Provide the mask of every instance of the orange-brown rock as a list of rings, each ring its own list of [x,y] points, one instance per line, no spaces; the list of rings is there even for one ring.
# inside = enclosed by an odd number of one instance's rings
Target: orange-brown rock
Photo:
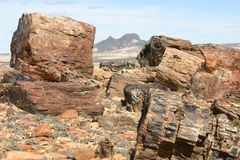
[[[156,76],[156,82],[163,84],[167,86],[171,89],[173,90],[177,90],[183,88],[190,88],[191,82],[192,77],[200,70],[202,69],[204,62],[203,60],[195,56],[189,54],[183,51],[178,50],[173,48],[166,48],[163,54],[161,61],[161,63],[159,64]]]
[[[213,71],[220,67],[222,68],[226,68],[230,70],[240,70],[240,51],[239,49],[229,48],[223,46],[217,45],[213,45],[210,44],[206,45],[199,45],[198,47],[202,52],[205,58],[206,62],[206,69],[209,71]]]
[[[80,148],[74,152],[73,155],[76,160],[89,160],[95,158],[95,151],[94,153],[93,149],[89,148]]]
[[[132,78],[128,76],[120,75],[122,74],[115,73],[111,78],[108,84],[106,94],[111,98],[117,97],[119,98],[123,98],[124,96],[124,87],[128,84],[134,84],[138,82]]]
[[[18,147],[19,148],[24,151],[33,151],[34,150],[33,146],[25,144],[19,144]]]
[[[69,109],[65,111],[61,114],[61,118],[64,119],[76,119],[78,116],[78,112],[76,110],[72,109]]]
[[[155,82],[165,85],[171,89],[185,91],[186,89],[191,91],[195,97],[204,99],[223,98],[231,98],[237,100],[240,96],[240,83],[239,79],[240,69],[240,50],[225,47],[218,45],[207,44],[203,45],[191,45],[191,42],[184,40],[161,36],[153,36],[145,47],[140,53],[137,58],[141,66],[141,67],[154,66],[158,68],[156,73]]]
[[[37,154],[37,153],[22,151],[9,151],[11,152],[7,152],[7,154],[6,158],[3,158],[3,160],[32,160],[49,159],[59,159],[63,160],[67,159],[67,156],[63,155],[64,154],[53,153]]]
[[[48,123],[45,123],[41,124],[35,128],[34,129],[33,133],[34,137],[50,137],[51,135],[51,128]]]
[[[101,78],[106,79],[110,79],[112,75],[112,73],[108,71],[106,71],[100,68],[96,67],[94,67],[94,70],[93,77]]]
[[[85,23],[79,22],[67,17],[62,17],[50,16],[38,13],[31,13],[29,14],[23,14],[19,22],[18,27],[13,36],[11,46],[11,52],[12,52],[10,65],[14,68],[30,75],[37,80],[43,80],[59,82],[66,81],[73,81],[77,78],[85,76],[90,77],[93,73],[92,51],[95,34],[95,26]]]
[[[23,82],[18,82],[14,85],[10,86],[8,89],[8,95],[11,101],[18,107],[22,109],[31,113],[38,113],[56,115],[60,114],[69,109],[73,109],[79,112],[84,112],[90,115],[99,115],[103,113],[103,107],[100,103],[99,95],[98,86],[90,84],[69,82],[53,83],[55,82],[27,82],[21,81]]]

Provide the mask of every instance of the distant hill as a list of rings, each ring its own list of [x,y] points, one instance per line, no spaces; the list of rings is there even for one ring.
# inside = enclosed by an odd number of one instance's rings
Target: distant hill
[[[105,40],[101,41],[100,42],[95,44],[94,49],[94,51],[99,52],[104,52],[116,50],[131,47],[141,47],[141,48],[148,42],[140,39],[139,35],[138,35],[134,33],[129,33],[131,34],[126,34],[121,37],[122,38],[116,39],[110,36]]]
[[[226,47],[237,48],[235,49],[240,49],[240,43],[229,43],[225,44],[220,44]]]

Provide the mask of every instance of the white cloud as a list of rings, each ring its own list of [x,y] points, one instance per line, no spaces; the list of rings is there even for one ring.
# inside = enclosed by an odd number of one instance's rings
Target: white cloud
[[[77,2],[73,0],[46,0],[45,3],[50,5],[54,5],[65,4],[74,4]]]

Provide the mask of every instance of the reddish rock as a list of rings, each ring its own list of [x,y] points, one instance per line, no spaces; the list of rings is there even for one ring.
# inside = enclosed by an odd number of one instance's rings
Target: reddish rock
[[[79,22],[67,17],[62,17],[50,16],[38,13],[32,13],[28,14],[23,14],[19,22],[18,27],[12,38],[11,51],[12,52],[10,65],[14,68],[30,75],[37,80],[43,80],[60,82],[61,81],[72,81],[77,78],[85,76],[90,77],[93,73],[92,51],[95,34],[95,26],[85,23]]]
[[[33,152],[19,151],[9,151],[11,152],[7,152],[7,157],[4,159],[2,160],[17,160],[15,159],[20,160],[36,160],[43,159],[44,157],[43,155],[34,153]]]
[[[128,84],[133,84],[138,83],[137,81],[132,78],[128,76],[125,76],[117,73],[113,75],[110,80],[108,84],[106,93],[107,95],[108,96],[112,98],[116,97],[121,98],[125,97],[124,96],[124,87]]]
[[[34,150],[33,146],[25,144],[19,144],[18,147],[19,148],[24,151],[33,151]]]
[[[94,153],[93,149],[89,148],[81,148],[79,149],[73,153],[74,158],[77,160],[89,160],[95,158],[95,151]]]
[[[76,110],[72,109],[69,109],[67,110],[61,114],[61,118],[64,119],[76,119],[78,116],[78,112]]]
[[[148,41],[150,42],[146,45],[145,46],[138,56],[137,59],[139,63],[142,67],[147,66],[158,66],[161,61],[161,58],[166,48],[175,48],[181,50],[190,50],[192,47],[191,42],[186,40],[179,39],[163,36],[154,36]]]
[[[205,58],[206,62],[206,69],[209,71],[213,71],[220,67],[222,68],[226,68],[233,71],[234,70],[240,70],[240,50],[238,49],[228,48],[223,46],[217,45],[213,45],[209,44],[207,45],[199,45],[198,47],[201,51]]]
[[[112,73],[108,71],[106,71],[100,68],[96,67],[94,67],[94,70],[93,77],[101,78],[106,79],[110,79],[112,75]]]
[[[33,133],[34,137],[50,137],[51,133],[51,128],[48,123],[44,123],[42,124],[41,124],[34,129]]]
[[[214,99],[223,98],[224,95],[232,91],[232,87],[229,82],[232,75],[232,72],[227,69],[219,68],[211,73],[204,71],[199,72],[194,75],[191,80],[191,90],[192,92],[195,96],[196,97],[200,99]]]
[[[166,48],[161,60],[161,62],[157,68],[156,81],[157,82],[165,85],[171,89],[173,90],[177,90],[185,88],[190,88],[191,83],[191,79],[195,73],[196,74],[200,69],[202,69],[204,62],[203,60],[195,56],[189,54],[185,52],[172,48]]]
[[[196,97],[205,99],[212,98],[220,98],[224,97],[226,98],[233,97],[237,100],[240,96],[240,91],[239,93],[240,83],[239,77],[240,73],[240,50],[236,49],[228,48],[222,46],[214,45],[199,45],[198,47],[204,56],[205,58],[205,71],[199,72],[193,76],[191,89]]]
[[[39,154],[31,152],[21,151],[9,151],[11,152],[7,152],[7,157],[2,159],[5,160],[32,160],[49,159],[59,159],[63,160],[67,159],[67,156],[61,154],[55,153],[51,153]]]
[[[145,67],[143,68],[134,69],[124,70],[126,71],[122,72],[122,75],[129,77],[139,82],[149,83],[153,83],[155,80],[156,74],[158,69],[156,68],[158,67]]]
[[[99,95],[98,86],[93,85],[89,84],[68,82],[55,83],[51,82],[25,82],[21,81],[23,82],[18,82],[14,85],[10,86],[8,89],[8,94],[10,101],[20,108],[31,113],[39,113],[46,114],[57,115],[62,113],[68,109],[73,109],[79,112],[84,112],[90,115],[99,115],[103,113],[103,107],[100,103]]]
[[[191,45],[191,42],[184,40],[161,36],[153,36],[145,47],[137,57],[141,67],[154,66],[158,68],[156,72],[155,82],[160,83],[165,85],[173,90],[178,90],[182,91],[189,90],[198,98],[206,99],[219,98],[231,98],[237,100],[240,96],[240,83],[239,79],[240,69],[240,50],[231,48],[229,48],[218,45],[207,44],[203,45]]]

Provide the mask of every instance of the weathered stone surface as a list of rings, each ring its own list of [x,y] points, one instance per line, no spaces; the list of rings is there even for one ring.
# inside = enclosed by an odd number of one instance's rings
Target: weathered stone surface
[[[240,104],[231,103],[223,102],[225,101],[215,100],[213,104],[212,105],[212,109],[215,114],[225,114],[227,115],[229,119],[233,120],[236,119],[240,119]]]
[[[137,59],[139,63],[142,67],[147,66],[158,66],[161,61],[161,57],[162,57],[164,52],[167,47],[171,48],[175,48],[181,50],[190,50],[192,46],[190,41],[179,39],[172,38],[163,36],[154,36],[150,38],[149,44],[145,45],[145,46],[138,56]]]
[[[191,90],[195,97],[203,99],[213,99],[222,98],[226,93],[230,93],[232,89],[229,82],[232,74],[231,70],[220,68],[217,69],[211,73],[204,71],[199,72],[194,75],[191,80]]]
[[[192,82],[192,90],[194,94],[197,98],[201,98],[205,99],[210,98],[218,98],[227,97],[227,98],[231,97],[237,99],[240,97],[239,91],[240,85],[239,77],[240,71],[240,50],[228,48],[222,46],[212,45],[199,45],[198,47],[204,56],[205,60],[205,71],[199,72],[193,77]]]
[[[163,87],[162,85],[155,83],[151,84],[130,84],[125,86],[124,91],[124,95],[125,99],[124,101],[124,105],[128,111],[137,112],[141,112],[145,102],[148,94],[150,89],[155,88],[155,89],[160,88],[167,91],[168,90],[170,90],[166,87]]]
[[[158,68],[156,67],[143,67],[145,68],[131,69],[125,70],[125,71],[121,73],[123,75],[131,78],[137,81],[147,83],[153,83],[155,80],[156,74],[158,70]]]
[[[202,52],[205,58],[206,62],[206,69],[209,71],[213,71],[220,67],[222,68],[226,68],[232,70],[240,70],[240,50],[231,48],[224,47],[219,45],[215,45],[209,44],[207,45],[199,45],[198,47]]]
[[[108,71],[106,71],[100,68],[96,67],[94,67],[94,69],[93,78],[108,79],[110,79],[112,75],[112,73]]]
[[[125,116],[121,116],[117,117],[111,116],[107,115],[109,116],[100,116],[98,119],[99,126],[107,130],[113,131],[120,130],[134,130],[136,126],[137,123],[130,117]]]
[[[173,90],[177,90],[183,88],[190,88],[191,79],[198,71],[202,69],[204,62],[203,60],[195,56],[193,56],[185,52],[172,48],[166,48],[164,53],[162,57],[161,63],[159,64],[156,76],[156,82],[163,84],[164,84]]]
[[[107,138],[105,139],[101,141],[100,141],[99,145],[97,149],[97,154],[101,159],[106,158],[112,158],[113,154],[113,149],[114,145],[113,147],[113,142],[112,142]]]
[[[20,108],[27,111],[31,113],[38,113],[55,115],[63,113],[66,109],[74,109],[79,112],[84,112],[90,115],[99,115],[103,113],[103,107],[100,103],[100,100],[98,96],[98,87],[90,84],[86,84],[65,82],[58,83],[50,82],[18,82],[15,84],[8,88],[8,94],[10,101]]]
[[[90,77],[93,72],[92,50],[95,33],[95,27],[86,23],[76,21],[70,18],[50,16],[44,14],[34,13],[29,14],[23,14],[19,22],[18,27],[12,38],[11,51],[12,52],[10,65],[14,68],[30,75],[37,80],[43,80],[59,82],[66,81],[74,81],[76,78],[85,76]]]
[[[16,70],[11,70],[13,71],[6,72],[3,77],[1,82],[4,83],[15,83],[17,81],[34,81],[34,80],[31,76],[24,74],[20,71]]]
[[[114,74],[111,78],[107,87],[106,93],[108,97],[112,98],[114,97],[123,98],[124,96],[124,87],[128,84],[134,84],[138,83],[137,81],[132,78],[128,77],[129,76],[124,76],[120,74],[116,73],[117,74]]]
[[[106,71],[118,72],[119,71],[125,69],[131,69],[138,68],[140,67],[137,61],[135,60],[114,60],[110,61],[105,61],[100,63],[100,68],[101,68]]]
[[[240,50],[236,49],[228,48],[222,46],[209,44],[199,45],[193,45],[188,41],[161,36],[153,36],[145,47],[137,57],[141,67],[154,66],[158,68],[155,79],[159,83],[163,84],[174,90],[189,90],[195,97],[205,99],[221,98],[225,97],[237,100],[240,98],[240,83],[239,79],[240,69]]]
[[[80,148],[76,150],[73,154],[73,155],[76,160],[92,160],[90,159],[95,158],[95,151],[94,153],[93,149],[89,148]]]
[[[222,114],[216,115],[211,113],[210,107],[205,104],[193,101],[185,100],[177,92],[157,90],[155,89],[150,92],[143,107],[142,117],[139,122],[138,129],[138,135],[134,159],[173,159],[216,159],[218,158],[223,159],[230,158],[235,159],[239,158],[240,148],[239,144],[240,130],[233,126],[232,122],[226,117],[228,116]]]
[[[9,72],[12,72],[14,70],[12,68],[4,66],[5,65],[0,65],[0,82],[2,82],[2,78],[3,79],[5,74]]]
[[[76,110],[72,109],[69,109],[67,110],[61,114],[61,118],[64,119],[77,119],[78,117],[78,112]]]
[[[34,137],[50,137],[51,135],[51,128],[48,123],[43,123],[45,124],[41,124],[35,128],[34,129],[33,133]]]

